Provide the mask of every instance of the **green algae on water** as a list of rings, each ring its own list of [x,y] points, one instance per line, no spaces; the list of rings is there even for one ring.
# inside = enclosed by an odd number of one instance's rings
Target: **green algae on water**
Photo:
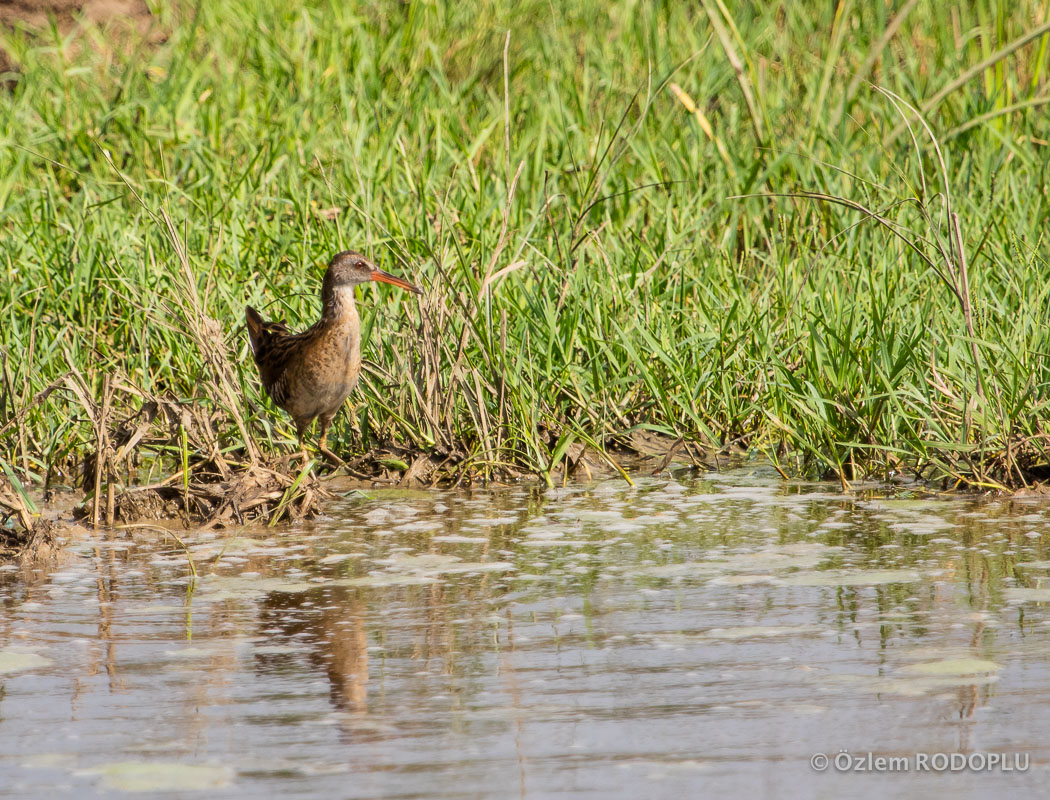
[[[31,652],[7,651],[0,651],[0,674],[12,673],[36,669],[48,666],[53,663],[50,659]]]
[[[871,586],[898,583],[914,583],[923,579],[918,571],[902,569],[878,570],[838,570],[803,572],[781,579],[781,584],[795,586]]]
[[[171,792],[204,791],[223,788],[231,785],[234,773],[230,768],[218,766],[192,765],[175,762],[112,762],[85,770],[81,774],[99,774],[103,786],[108,789],[129,792]]]

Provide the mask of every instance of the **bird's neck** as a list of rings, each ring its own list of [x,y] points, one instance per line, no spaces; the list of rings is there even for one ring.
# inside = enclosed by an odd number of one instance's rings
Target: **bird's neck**
[[[323,308],[322,313],[322,321],[328,324],[337,324],[356,320],[358,316],[354,296],[354,288],[351,284],[335,287],[325,286],[322,295]]]

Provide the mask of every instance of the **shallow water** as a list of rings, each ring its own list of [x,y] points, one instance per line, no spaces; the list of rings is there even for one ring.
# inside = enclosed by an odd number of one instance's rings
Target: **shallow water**
[[[911,797],[1035,795],[1050,776],[1050,704],[1050,504],[1040,502],[845,498],[828,485],[787,485],[761,469],[720,474],[640,479],[633,489],[618,480],[545,492],[529,487],[452,493],[380,491],[336,504],[328,519],[294,529],[185,534],[200,576],[191,593],[187,555],[170,540],[144,529],[103,532],[71,543],[49,568],[0,570],[0,797],[109,797],[125,791],[184,797],[691,797],[705,795]],[[997,757],[1015,769],[952,769],[968,757],[973,768]],[[843,750],[864,760],[865,772],[846,771]],[[866,754],[899,760],[880,771]],[[810,763],[821,752],[832,760],[823,773]]]

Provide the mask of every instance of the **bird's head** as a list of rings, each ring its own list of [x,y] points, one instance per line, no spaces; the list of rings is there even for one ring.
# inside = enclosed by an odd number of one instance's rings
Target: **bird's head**
[[[418,294],[422,293],[421,289],[402,279],[380,269],[368,259],[362,255],[353,251],[342,251],[333,256],[329,264],[325,279],[325,284],[336,288],[374,281],[383,282],[391,284]]]

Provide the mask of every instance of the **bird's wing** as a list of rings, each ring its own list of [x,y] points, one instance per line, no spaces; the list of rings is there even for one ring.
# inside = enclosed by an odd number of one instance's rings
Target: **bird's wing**
[[[267,391],[274,402],[280,407],[284,408],[287,404],[289,400],[288,387],[288,370],[286,366],[282,366],[279,370],[266,385]]]
[[[265,327],[266,331],[272,334],[277,333],[281,333],[290,334],[290,330],[283,320],[281,321],[272,321],[265,323]]]
[[[264,351],[276,335],[289,335],[290,331],[283,321],[266,321],[256,309],[247,304],[245,311],[245,315],[249,336],[250,344],[257,361],[260,353]]]
[[[256,331],[256,341],[254,349],[254,358],[257,364],[262,382],[267,392],[277,405],[287,410],[287,406],[291,399],[292,374],[301,360],[301,349],[305,343],[309,341],[309,331],[297,334],[291,334],[283,323],[264,323],[262,327]]]

